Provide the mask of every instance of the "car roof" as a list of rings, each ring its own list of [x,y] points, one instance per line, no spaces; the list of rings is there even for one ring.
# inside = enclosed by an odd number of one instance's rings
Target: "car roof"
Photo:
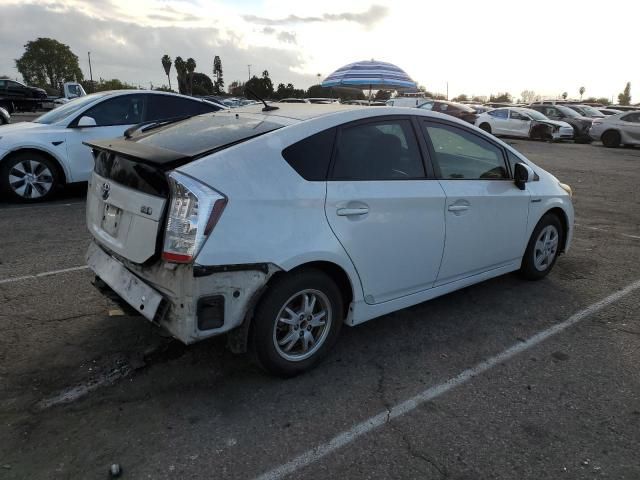
[[[348,111],[356,109],[361,109],[362,107],[358,105],[330,104],[296,103],[277,103],[277,110],[272,110],[265,112],[261,110],[265,107],[261,104],[249,105],[234,109],[232,113],[246,113],[264,115],[271,117],[282,117],[301,121],[326,115],[334,113]]]

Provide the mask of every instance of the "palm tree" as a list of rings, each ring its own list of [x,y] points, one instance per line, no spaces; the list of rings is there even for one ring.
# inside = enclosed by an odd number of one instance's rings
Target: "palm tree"
[[[178,79],[178,83],[179,93],[183,94],[186,93],[186,86],[185,82],[186,78],[186,63],[180,56],[176,57],[174,64],[177,74]]]
[[[169,88],[171,91],[170,69],[171,71],[172,61],[172,60],[166,53],[162,58],[161,60],[163,67],[168,79],[169,84]]]
[[[193,75],[196,67],[196,63],[194,59],[192,58],[188,58],[186,62],[186,67],[189,77],[189,94],[192,95],[193,89]]]
[[[581,86],[579,90],[581,101],[583,96],[583,95],[585,91],[585,87],[583,86],[582,87]]]

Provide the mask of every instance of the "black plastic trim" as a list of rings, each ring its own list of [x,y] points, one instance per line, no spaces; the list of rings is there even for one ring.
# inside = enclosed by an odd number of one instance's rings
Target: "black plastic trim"
[[[193,276],[197,278],[223,272],[252,271],[260,271],[266,274],[270,271],[267,263],[253,263],[251,264],[241,264],[219,265],[208,266],[200,265],[194,265],[193,270]]]

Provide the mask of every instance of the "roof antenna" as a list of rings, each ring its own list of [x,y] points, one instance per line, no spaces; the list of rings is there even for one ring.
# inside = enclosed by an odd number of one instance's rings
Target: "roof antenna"
[[[273,106],[267,104],[266,101],[261,98],[254,92],[252,90],[245,86],[245,93],[249,92],[248,93],[257,100],[263,103],[264,104],[264,108],[262,110],[263,112],[276,110],[280,108],[279,107]]]

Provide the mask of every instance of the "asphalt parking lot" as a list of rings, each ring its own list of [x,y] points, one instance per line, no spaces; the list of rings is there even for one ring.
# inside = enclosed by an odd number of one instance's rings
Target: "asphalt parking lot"
[[[83,258],[90,237],[85,229],[83,187],[74,188],[52,203],[34,206],[0,204],[0,479],[107,478],[110,464],[121,464],[124,478],[263,479],[289,478],[426,479],[640,479],[640,188],[640,149],[605,149],[599,145],[553,144],[517,140],[510,142],[531,159],[573,187],[577,224],[572,248],[545,280],[532,283],[507,275],[352,328],[345,328],[333,354],[313,372],[287,381],[267,377],[245,357],[231,355],[221,338],[186,348],[169,341],[141,317],[109,316],[113,307],[92,288]]]

